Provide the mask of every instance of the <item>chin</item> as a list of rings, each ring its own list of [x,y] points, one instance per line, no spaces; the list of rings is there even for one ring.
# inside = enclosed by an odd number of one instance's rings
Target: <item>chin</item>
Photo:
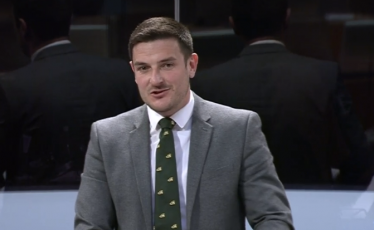
[[[158,113],[164,116],[169,116],[169,114],[168,114],[171,110],[171,108],[167,106],[158,105],[152,104],[148,104],[148,106]]]
[[[170,108],[167,108],[163,106],[150,106],[153,110],[159,113],[164,113],[170,110],[168,109]]]

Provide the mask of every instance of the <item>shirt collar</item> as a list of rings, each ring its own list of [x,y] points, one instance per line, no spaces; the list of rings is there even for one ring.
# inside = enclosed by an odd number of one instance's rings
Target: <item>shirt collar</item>
[[[265,44],[279,44],[285,46],[283,42],[271,39],[267,39],[269,40],[264,40],[255,42],[249,45],[251,46]]]
[[[192,116],[194,105],[194,97],[192,92],[190,90],[190,98],[189,102],[185,106],[169,118],[173,119],[175,121],[179,128],[183,129],[186,125]],[[150,123],[150,127],[151,131],[155,131],[159,128],[158,124],[160,120],[164,117],[152,109],[148,106],[147,107],[148,115]]]
[[[51,47],[61,45],[68,44],[72,43],[68,40],[62,40],[60,41],[54,42],[47,45],[39,49],[32,55],[31,60],[34,61],[38,54],[42,51],[46,49]]]

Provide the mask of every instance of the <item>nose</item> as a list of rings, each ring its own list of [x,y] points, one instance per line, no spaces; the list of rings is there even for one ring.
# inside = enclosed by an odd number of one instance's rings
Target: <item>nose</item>
[[[163,83],[163,79],[160,74],[159,71],[155,70],[153,70],[150,78],[150,83],[153,85],[158,85],[162,83]]]

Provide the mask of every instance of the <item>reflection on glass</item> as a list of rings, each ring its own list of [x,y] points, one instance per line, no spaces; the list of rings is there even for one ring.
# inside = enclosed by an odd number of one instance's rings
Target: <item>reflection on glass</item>
[[[277,1],[267,4],[254,0],[237,0],[231,2],[230,23],[235,33],[227,29],[213,29],[203,25],[197,30],[192,26],[193,34],[198,38],[196,51],[200,54],[201,65],[203,69],[192,82],[192,88],[199,95],[206,99],[233,107],[252,110],[258,113],[262,119],[264,132],[273,155],[279,177],[287,187],[295,188],[304,185],[319,187],[323,184],[329,186],[341,185],[366,187],[373,176],[374,151],[368,142],[371,125],[367,120],[372,121],[372,105],[365,113],[367,119],[361,119],[362,113],[356,111],[353,106],[361,102],[352,101],[349,90],[352,85],[363,87],[366,81],[368,91],[360,91],[370,94],[373,83],[361,78],[357,68],[365,64],[361,59],[366,57],[360,50],[370,53],[370,48],[374,43],[370,36],[369,20],[365,20],[365,26],[355,27],[350,26],[345,30],[350,32],[349,38],[339,37],[343,41],[343,45],[347,45],[347,40],[357,44],[341,50],[351,57],[355,52],[357,60],[361,60],[359,65],[345,63],[340,66],[328,60],[337,62],[339,57],[330,46],[330,36],[336,39],[336,34],[331,35],[336,29],[336,24],[355,18],[349,15],[327,11],[327,6],[331,7],[331,2],[326,4],[316,1]],[[346,69],[353,67],[354,84],[347,79]],[[200,37],[205,37],[204,45],[198,46]],[[357,25],[360,21],[356,20],[348,23]],[[245,44],[235,41],[234,39],[242,40]],[[364,103],[370,103],[367,97]],[[344,12],[344,5],[339,9]],[[242,45],[240,51],[238,43]]]

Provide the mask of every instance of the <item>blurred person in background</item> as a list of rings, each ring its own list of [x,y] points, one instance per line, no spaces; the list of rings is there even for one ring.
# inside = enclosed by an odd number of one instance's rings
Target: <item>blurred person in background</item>
[[[80,53],[69,40],[69,32],[73,10],[70,0],[18,0],[14,1],[16,22],[19,32],[22,50],[32,59],[32,64],[0,77],[0,106],[2,110],[0,114],[0,151],[2,155],[0,173],[7,172],[5,184],[11,186],[36,185],[78,185],[89,138],[90,126],[94,121],[119,114],[139,106],[140,101],[137,89],[131,69],[125,61],[119,60],[112,60]]]
[[[16,31],[16,27],[14,19],[13,10],[12,3],[11,5],[11,0],[4,0],[0,2],[0,62],[0,75],[5,73],[19,68],[28,64],[30,60],[22,53],[17,40]]]
[[[336,63],[314,59],[294,54],[288,51],[282,40],[287,26],[291,11],[286,0],[232,0],[232,12],[229,20],[236,34],[245,40],[247,45],[241,53],[234,59],[205,71],[198,73],[198,77],[192,81],[192,90],[205,99],[237,108],[249,109],[258,112],[263,122],[263,129],[270,147],[278,174],[282,182],[287,185],[328,185],[333,183],[332,167],[340,170],[339,182],[343,184],[358,185],[366,185],[370,182],[372,175],[373,156],[360,123],[354,113],[351,99],[339,77],[339,69]],[[349,156],[337,156],[333,154],[336,147],[335,142],[337,130],[336,122],[342,132],[350,152]]]

